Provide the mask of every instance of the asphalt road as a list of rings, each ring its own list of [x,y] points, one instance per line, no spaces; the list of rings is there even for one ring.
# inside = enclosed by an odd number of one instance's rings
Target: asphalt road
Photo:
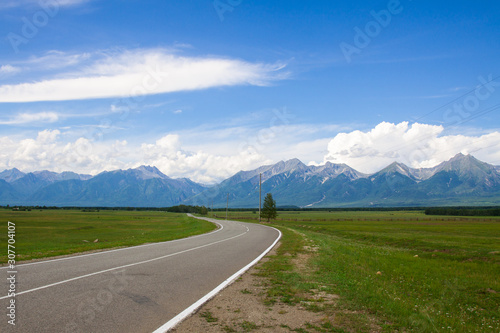
[[[162,326],[257,258],[279,238],[279,231],[262,225],[206,219],[218,223],[223,227],[211,233],[180,240],[83,255],[16,266],[16,297],[8,297],[9,281],[8,267],[0,268],[1,287],[0,308],[0,332],[104,332],[108,333],[117,332],[150,333]],[[10,303],[15,300],[15,326],[9,324]]]

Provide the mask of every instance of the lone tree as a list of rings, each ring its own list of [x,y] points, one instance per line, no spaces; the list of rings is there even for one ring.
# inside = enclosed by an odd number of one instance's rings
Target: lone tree
[[[267,193],[265,198],[264,201],[262,212],[262,217],[267,218],[267,223],[268,221],[269,223],[270,219],[275,219],[277,216],[276,202],[273,198],[271,193]]]

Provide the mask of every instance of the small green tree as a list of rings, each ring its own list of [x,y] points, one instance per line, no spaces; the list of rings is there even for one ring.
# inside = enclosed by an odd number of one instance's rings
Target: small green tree
[[[271,193],[267,193],[265,198],[264,201],[262,212],[262,217],[266,218],[268,223],[271,219],[275,219],[277,216],[276,202],[273,198]]]
[[[206,216],[208,213],[208,209],[204,206],[203,206],[199,208],[200,214]]]

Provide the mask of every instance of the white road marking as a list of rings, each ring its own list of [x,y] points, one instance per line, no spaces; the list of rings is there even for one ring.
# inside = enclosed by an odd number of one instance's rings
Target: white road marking
[[[134,266],[147,263],[185,253],[213,245],[233,239],[240,237],[249,232],[247,231],[235,236],[200,246],[185,250],[171,254],[151,259],[135,263],[120,266],[80,276],[47,285],[16,293],[16,296],[44,289],[58,285],[81,279],[92,276],[108,272],[115,270]],[[9,296],[0,297],[0,300],[4,299],[9,298]]]
[[[275,228],[269,227],[279,232],[279,236],[270,247],[265,250],[262,254],[249,264],[234,274],[214,289],[194,303],[189,307],[157,329],[152,333],[164,333],[168,331],[176,326],[193,313],[200,307],[209,300],[234,281],[240,276],[242,275],[250,268],[263,258],[277,243],[280,239],[282,235],[281,231]],[[250,228],[246,227],[248,232]]]
[[[90,256],[101,255],[119,251],[134,249],[142,247],[152,246],[156,246],[168,243],[176,242],[200,237],[205,236],[221,231],[223,228],[223,226],[217,222],[213,221],[208,221],[218,225],[220,228],[209,233],[173,240],[155,243],[146,244],[133,246],[110,250],[106,250],[99,252],[87,254],[75,255],[74,256],[55,259],[51,259],[47,260],[34,262],[30,263],[20,264],[16,264],[16,267],[22,267],[32,265],[44,264],[49,263],[66,260],[78,259],[84,257]],[[0,267],[0,269],[8,269],[10,266],[3,266],[5,267]],[[190,216],[194,218],[194,216]]]

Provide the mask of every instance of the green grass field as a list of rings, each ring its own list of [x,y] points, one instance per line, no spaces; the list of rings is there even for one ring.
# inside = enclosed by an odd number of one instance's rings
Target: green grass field
[[[278,301],[290,304],[299,304],[313,311],[324,313],[324,323],[321,327],[310,325],[309,332],[369,332],[374,331],[397,332],[500,332],[500,218],[477,217],[425,216],[421,211],[323,211],[319,212],[282,212],[272,224],[283,232],[282,244],[276,255],[262,265],[259,274],[269,278],[266,301],[270,306]],[[4,225],[0,234],[0,242],[6,249],[0,263],[7,262],[8,220],[16,224],[16,252],[18,261],[95,250],[170,240],[203,233],[215,229],[214,224],[190,218],[183,214],[156,212],[116,211],[84,212],[76,210],[13,211],[0,209],[0,220]],[[256,222],[257,214],[250,212],[230,212],[229,218]]]
[[[312,310],[324,312],[326,317],[324,327],[311,327],[311,331],[352,332],[386,331],[445,332],[500,332],[500,218],[474,218],[427,216],[418,211],[370,212],[281,212],[273,225],[283,231],[284,236],[277,256],[262,266],[261,275],[268,276],[271,282],[267,297],[270,303],[278,301],[304,305]],[[229,216],[255,222],[256,216],[253,212],[232,212]],[[325,301],[328,297],[318,299],[317,295],[338,295],[334,302]],[[307,264],[295,264],[302,259],[307,258]]]
[[[3,226],[0,233],[0,243],[5,250],[5,255],[0,256],[0,263],[6,263],[7,259],[8,221],[15,223],[16,229],[15,234],[16,260],[20,261],[116,247],[130,246],[148,243],[172,240],[208,232],[216,228],[212,223],[187,217],[186,214],[180,214],[160,212],[130,211],[118,211],[102,210],[98,212],[84,212],[80,210],[50,210],[16,211],[0,209],[0,222]]]

